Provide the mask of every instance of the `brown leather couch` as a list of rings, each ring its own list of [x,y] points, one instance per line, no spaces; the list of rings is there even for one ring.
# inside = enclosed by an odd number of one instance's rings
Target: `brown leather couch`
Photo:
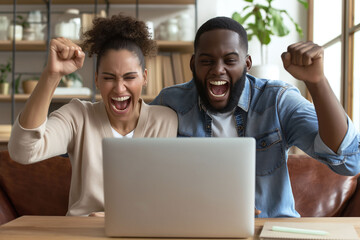
[[[7,151],[2,151],[0,154],[0,225],[13,219],[23,215],[66,215],[68,204],[68,197],[71,175],[71,166],[68,158],[60,157],[56,157],[31,165],[21,165],[11,160]],[[296,208],[302,216],[306,217],[311,216],[317,217],[326,216],[360,216],[360,190],[359,175],[352,177],[341,176],[334,173],[326,166],[305,155],[290,155],[288,163],[291,180],[296,204]]]

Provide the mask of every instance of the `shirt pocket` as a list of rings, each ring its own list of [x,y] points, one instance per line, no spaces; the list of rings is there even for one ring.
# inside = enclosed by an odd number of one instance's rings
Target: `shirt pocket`
[[[255,137],[256,141],[256,176],[263,176],[268,175],[272,173],[281,166],[285,162],[285,158],[283,149],[281,141],[282,140],[279,129],[275,129],[274,131],[268,132],[261,135]]]

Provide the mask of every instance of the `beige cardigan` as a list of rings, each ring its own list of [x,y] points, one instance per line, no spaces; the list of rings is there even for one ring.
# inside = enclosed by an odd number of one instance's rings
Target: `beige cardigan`
[[[103,102],[92,103],[87,101],[81,101],[75,98],[71,102],[50,114],[49,118],[40,126],[35,129],[25,129],[21,127],[17,119],[13,127],[8,147],[11,158],[20,163],[29,164],[46,159],[53,156],[68,153],[72,166],[72,177],[69,198],[69,206],[67,215],[87,215],[92,212],[104,211],[102,152],[102,138],[114,137]],[[178,122],[176,113],[170,109],[162,106],[151,106],[141,102],[140,116],[133,137],[176,137]]]

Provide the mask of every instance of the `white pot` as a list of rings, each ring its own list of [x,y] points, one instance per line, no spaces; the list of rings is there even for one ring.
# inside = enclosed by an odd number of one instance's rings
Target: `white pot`
[[[23,34],[23,27],[20,25],[16,25],[15,28],[15,40],[18,41],[22,40]],[[9,40],[13,40],[14,26],[12,23],[8,28],[8,38]]]
[[[250,74],[258,78],[261,78],[275,80],[279,80],[279,67],[276,65],[270,64],[266,64],[264,65],[258,65],[252,66],[249,72],[249,74]]]

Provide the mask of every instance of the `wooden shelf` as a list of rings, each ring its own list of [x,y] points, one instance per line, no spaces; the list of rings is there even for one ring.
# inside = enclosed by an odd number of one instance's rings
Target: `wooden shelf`
[[[139,0],[139,4],[167,4],[165,5],[174,4],[179,4],[183,5],[190,4],[195,4],[195,0],[143,0]],[[52,0],[52,4],[60,5],[65,4],[94,4],[96,0]],[[17,4],[29,5],[40,4],[44,4],[45,0],[17,0]],[[136,4],[136,0],[108,0],[109,4]],[[13,4],[13,0],[1,0],[0,5],[8,5]],[[104,4],[107,2],[104,0],[98,0],[98,4]]]
[[[163,41],[159,40],[157,42],[159,49],[159,51],[169,51],[188,52],[192,52],[193,50],[193,43],[190,41]],[[47,50],[46,43],[45,41],[16,41],[16,50],[19,51],[45,51]],[[13,45],[12,41],[0,41],[0,51],[12,51],[12,47]]]
[[[74,98],[76,98],[86,100],[91,100],[91,96],[87,95],[54,95],[52,99],[52,102],[66,102]],[[28,94],[15,94],[15,101],[18,102],[26,102],[30,95]],[[1,95],[0,93],[0,102],[7,102],[11,101],[11,95]],[[149,102],[153,100],[156,96],[143,95],[142,98],[143,98],[145,102]],[[97,101],[101,100],[102,99],[100,94],[96,94],[95,99]]]
[[[16,44],[16,51],[45,51],[47,50],[46,43],[45,41],[16,41],[15,46]],[[0,41],[0,51],[12,51],[13,47],[13,42],[11,41]]]

